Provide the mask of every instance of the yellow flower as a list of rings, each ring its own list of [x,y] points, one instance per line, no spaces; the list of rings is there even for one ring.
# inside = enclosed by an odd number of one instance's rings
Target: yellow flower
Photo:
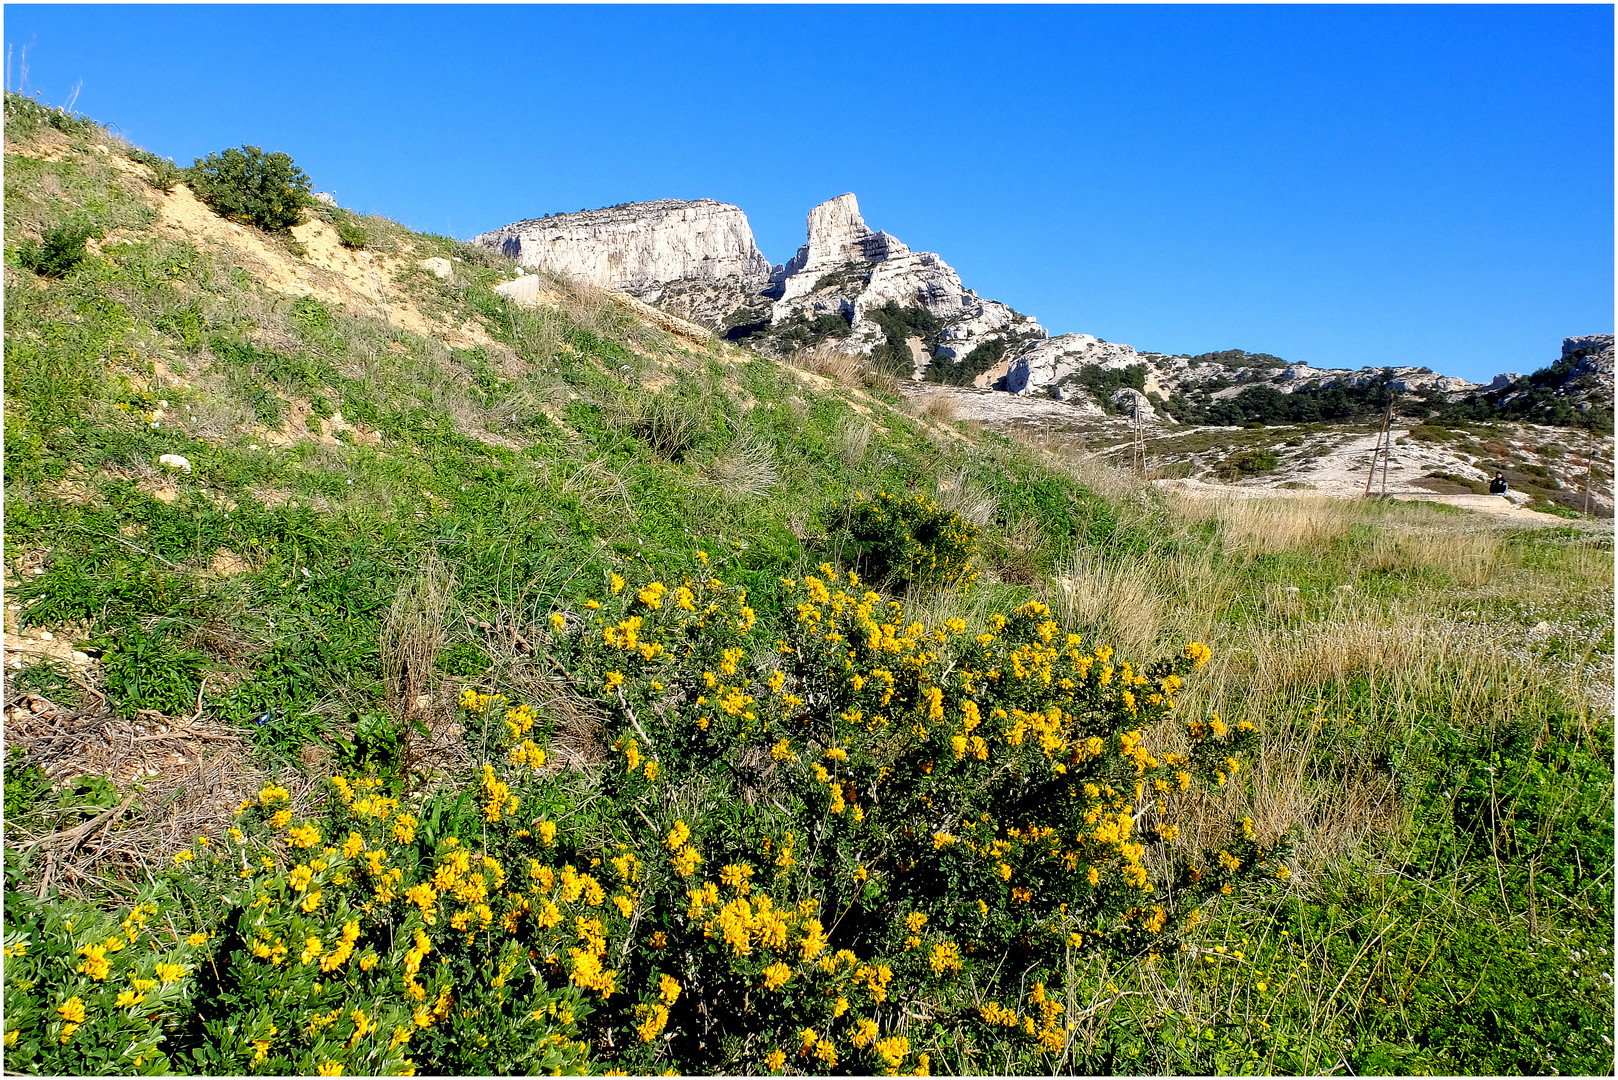
[[[320,844],[322,840],[321,834],[315,826],[305,823],[289,829],[287,837],[288,843],[294,847],[306,849]]]
[[[329,1060],[321,1062],[317,1069],[317,1075],[322,1076],[339,1076],[343,1075],[343,1066],[339,1063]]]
[[[160,981],[165,985],[178,981],[186,975],[187,971],[183,966],[175,964],[160,963],[155,966],[155,972]]]
[[[673,1005],[681,992],[681,985],[677,980],[666,974],[661,974],[659,980],[659,996],[666,1004]]]
[[[98,943],[79,948],[76,952],[85,957],[78,968],[79,972],[89,975],[91,979],[98,981],[104,980],[110,972],[110,963],[106,958],[107,947]]]
[[[624,682],[624,675],[618,671],[608,671],[605,677],[605,687],[610,690],[619,688]]]
[[[773,1050],[765,1057],[764,1062],[765,1066],[772,1072],[779,1071],[784,1067],[786,1056],[783,1051],[778,1048]]]
[[[187,944],[194,946],[200,946],[206,943],[208,939],[208,935],[201,933],[193,933],[187,937]]]
[[[194,860],[195,856],[193,852],[189,850],[183,850],[176,853],[173,858],[175,865],[179,865]]]
[[[670,851],[674,851],[684,845],[691,835],[689,827],[683,820],[677,819],[664,841],[665,845]]]
[[[611,592],[615,595],[622,591],[625,585],[625,579],[619,574],[615,572],[610,575],[610,584]]]
[[[772,991],[777,990],[787,982],[792,974],[791,970],[783,963],[778,961],[763,970],[765,989]]]
[[[560,631],[565,627],[566,620],[562,613],[558,612],[553,612],[550,616],[550,622],[555,630]]]
[[[76,1024],[83,1023],[86,1017],[84,1002],[77,996],[73,996],[61,1005],[57,1007],[57,1011],[61,1014],[66,1021]]]
[[[686,846],[677,851],[673,856],[672,863],[676,871],[683,877],[692,874],[701,860],[700,854],[694,847]]]

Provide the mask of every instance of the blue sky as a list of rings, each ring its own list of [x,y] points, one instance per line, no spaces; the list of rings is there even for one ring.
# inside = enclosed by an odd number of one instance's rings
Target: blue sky
[[[808,208],[845,191],[857,192],[868,223],[951,262],[968,287],[1037,317],[1053,333],[1080,331],[1166,353],[1243,348],[1328,367],[1410,362],[1477,379],[1551,363],[1565,335],[1614,330],[1614,11],[1611,6],[563,7],[7,6],[4,11],[9,87],[19,88],[26,46],[27,90],[60,105],[79,87],[75,107],[178,162],[244,142],[284,151],[346,206],[461,238],[523,218],[635,200],[710,197],[742,206],[767,257],[781,263],[802,243]]]

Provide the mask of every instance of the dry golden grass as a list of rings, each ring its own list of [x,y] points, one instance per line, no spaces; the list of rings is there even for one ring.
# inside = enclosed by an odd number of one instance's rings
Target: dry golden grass
[[[1163,618],[1163,602],[1159,583],[1162,578],[1157,559],[1125,559],[1111,558],[1080,548],[1052,581],[1050,605],[1064,626],[1082,631],[1090,642],[1112,644],[1122,656],[1143,658],[1152,652]]]
[[[743,431],[703,470],[709,483],[717,487],[726,499],[739,499],[758,495],[767,491],[779,481],[780,473],[774,452],[768,442],[751,431]]]
[[[851,470],[861,468],[867,455],[871,438],[874,432],[872,425],[868,422],[850,418],[839,430],[839,452],[845,466]]]
[[[1504,533],[1499,529],[1486,526],[1475,526],[1467,529],[1445,528],[1427,528],[1396,525],[1378,529],[1371,543],[1361,557],[1360,565],[1363,570],[1405,572],[1418,569],[1430,569],[1450,574],[1460,585],[1477,586],[1487,584],[1502,562]]]
[[[1226,547],[1253,556],[1276,551],[1320,548],[1333,542],[1348,530],[1354,519],[1352,504],[1335,499],[1251,498],[1199,499],[1180,496],[1173,499],[1176,512],[1188,520],[1216,519]]]
[[[402,584],[382,625],[379,646],[389,702],[399,715],[408,717],[423,716],[431,711],[431,691],[437,680],[434,663],[444,640],[445,624],[455,586],[453,574],[435,552],[422,561],[415,575]]]
[[[939,478],[936,488],[935,500],[942,509],[955,512],[963,519],[982,528],[990,524],[998,507],[998,499],[970,483],[965,468]]]
[[[874,390],[885,393],[894,393],[897,389],[897,377],[873,367],[861,357],[844,352],[829,343],[799,350],[788,358],[789,363],[827,379],[845,388]]]
[[[909,399],[909,408],[918,417],[944,423],[954,422],[958,414],[958,404],[952,397],[945,393],[928,392]]]

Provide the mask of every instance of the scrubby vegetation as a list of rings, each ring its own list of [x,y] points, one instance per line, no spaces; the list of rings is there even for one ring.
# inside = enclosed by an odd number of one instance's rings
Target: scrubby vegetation
[[[284,152],[266,153],[258,147],[244,146],[208,154],[187,171],[187,181],[196,195],[224,217],[270,231],[283,231],[298,223],[310,199],[310,180]]]
[[[7,723],[4,1063],[16,1072],[601,1072],[1606,1072],[1612,1069],[1612,534],[1575,528],[1519,533],[1431,505],[1184,501],[1105,470],[908,411],[870,369],[810,353],[781,365],[722,342],[680,342],[594,292],[555,280],[543,305],[519,307],[492,291],[509,270],[496,256],[371,217],[362,222],[377,278],[347,300],[276,293],[258,267],[273,256],[152,230],[163,199],[127,146],[92,124],[7,98],[6,589],[26,633],[44,626],[93,657],[88,665],[35,657],[7,672],[8,698],[56,708]],[[104,730],[112,753],[191,735],[240,791],[221,807],[193,799],[199,769],[66,768]],[[105,238],[57,279],[23,267],[20,247],[66,224],[100,227]],[[419,267],[429,255],[458,260],[448,281]]]

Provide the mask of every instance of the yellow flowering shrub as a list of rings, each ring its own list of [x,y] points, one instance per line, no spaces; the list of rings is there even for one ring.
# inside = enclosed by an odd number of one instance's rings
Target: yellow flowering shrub
[[[283,787],[245,801],[233,828],[167,869],[133,911],[108,915],[60,904],[34,906],[6,937],[6,1066],[58,1074],[184,1070],[214,1073],[447,1074],[574,1071],[926,1073],[935,1036],[1013,1052],[1022,1072],[1046,1070],[1066,1048],[1063,980],[1076,958],[1165,950],[1205,896],[1234,888],[1267,864],[1249,826],[1234,825],[1212,857],[1177,854],[1173,815],[1207,787],[1236,781],[1252,730],[1231,730],[1211,716],[1175,723],[1175,692],[1208,653],[1193,643],[1182,659],[1141,670],[1062,631],[1042,604],[1028,603],[979,627],[904,623],[899,606],[826,565],[767,599],[787,619],[766,632],[745,591],[708,576],[632,584],[619,576],[553,634],[553,660],[607,720],[600,762],[565,770],[548,754],[545,711],[470,689],[460,703],[484,756],[473,773],[413,804],[371,777],[334,777],[325,809],[301,818]],[[1179,726],[1175,751],[1153,737]]]

